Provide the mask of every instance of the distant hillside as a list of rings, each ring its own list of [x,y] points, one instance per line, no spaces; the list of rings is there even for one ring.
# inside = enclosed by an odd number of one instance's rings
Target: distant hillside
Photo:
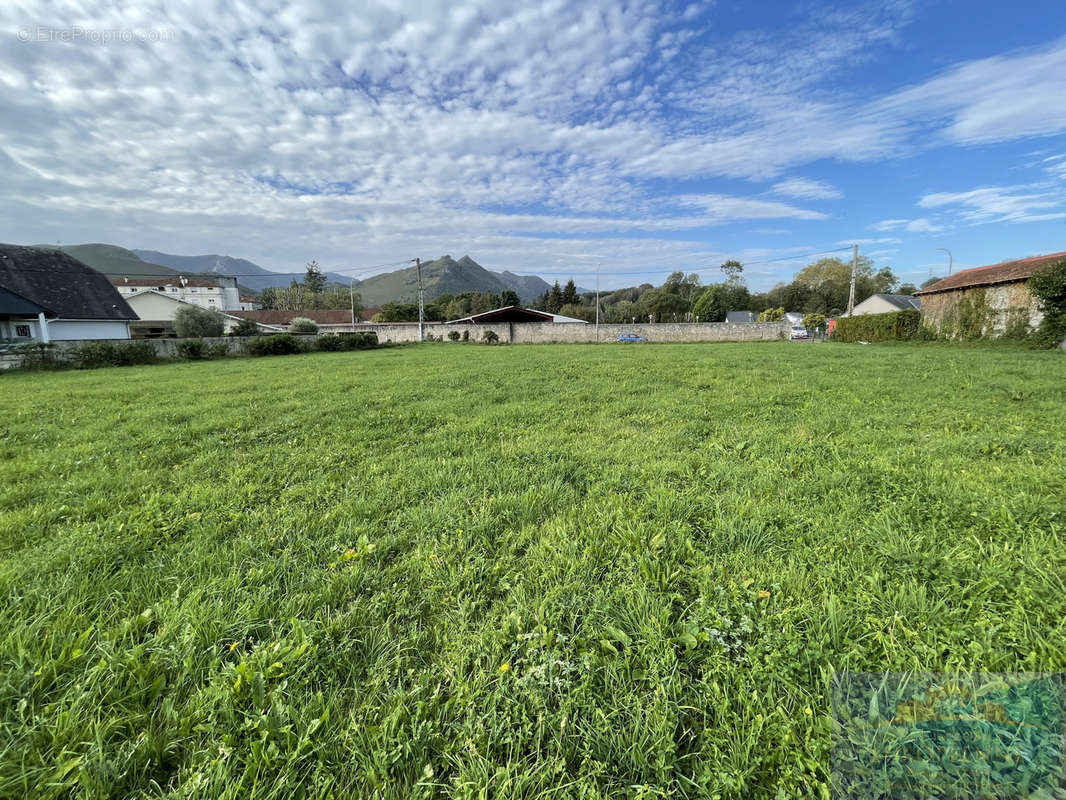
[[[426,302],[444,294],[457,294],[465,292],[485,292],[500,293],[509,289],[515,291],[524,303],[528,303],[550,289],[550,285],[537,276],[521,276],[508,272],[497,273],[484,268],[467,255],[457,261],[446,255],[433,261],[425,262],[422,266]],[[415,266],[378,275],[356,282],[355,286],[362,296],[363,303],[368,306],[379,306],[387,301],[414,302],[417,298],[417,272]]]
[[[133,276],[137,275],[148,276],[168,276],[178,274],[172,269],[158,263],[143,260],[131,250],[108,244],[93,243],[77,245],[34,245],[37,249],[50,250],[60,250],[70,255],[99,272],[113,276]]]
[[[186,256],[170,254],[152,250],[135,249],[132,252],[144,260],[165,265],[172,269],[186,272],[209,273],[230,276],[238,276],[241,284],[257,291],[270,287],[286,287],[294,280],[302,279],[302,271],[298,274],[287,274],[270,271],[248,260],[214,254],[195,256]],[[348,284],[351,278],[335,273],[325,273],[327,280],[334,283]]]

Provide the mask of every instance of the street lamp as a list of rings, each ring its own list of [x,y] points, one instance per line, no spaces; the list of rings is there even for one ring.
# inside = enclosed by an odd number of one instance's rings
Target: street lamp
[[[937,247],[936,250],[946,252],[949,256],[949,266],[948,277],[952,274],[953,261],[953,257],[950,250],[946,248],[942,247]]]

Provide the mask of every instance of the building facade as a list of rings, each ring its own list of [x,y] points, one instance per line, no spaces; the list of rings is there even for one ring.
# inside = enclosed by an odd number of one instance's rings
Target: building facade
[[[236,278],[221,276],[217,278],[187,278],[183,276],[162,276],[158,278],[130,277],[112,278],[112,282],[121,295],[127,298],[148,290],[154,291],[177,300],[202,307],[225,311],[241,310],[254,301],[242,299],[239,294]]]
[[[997,338],[1006,335],[1022,335],[1036,328],[1044,318],[1039,301],[1029,291],[1028,280],[1037,270],[1066,258],[1066,251],[961,271],[916,293],[921,299],[922,323],[946,338]]]

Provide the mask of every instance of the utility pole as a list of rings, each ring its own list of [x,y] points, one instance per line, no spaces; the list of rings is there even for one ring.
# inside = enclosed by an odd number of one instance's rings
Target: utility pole
[[[354,327],[356,323],[355,313],[354,296],[354,285],[355,277],[353,276],[350,283],[351,303],[351,321],[354,332]]]
[[[424,342],[424,293],[420,258],[415,258],[418,284],[418,307],[419,323],[418,342]]]
[[[853,262],[850,282],[848,306],[847,311],[845,316],[850,316],[855,305],[856,281],[858,262],[858,245],[855,243],[854,248]]]
[[[599,279],[600,265],[598,262],[596,269],[596,319],[595,323],[596,327],[596,341],[599,342],[600,303],[600,292]]]

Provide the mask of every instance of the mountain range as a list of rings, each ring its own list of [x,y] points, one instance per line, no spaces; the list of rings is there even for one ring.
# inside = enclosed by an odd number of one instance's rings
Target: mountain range
[[[303,272],[290,274],[273,272],[245,259],[213,254],[194,256],[175,255],[152,250],[134,249],[131,252],[145,261],[163,265],[177,271],[186,273],[213,274],[227,276],[237,276],[240,283],[258,292],[265,288],[288,286],[292,280],[301,280]],[[349,284],[350,278],[341,274],[326,272],[325,276],[330,283]]]
[[[100,272],[112,276],[224,275],[237,278],[240,285],[257,292],[268,287],[285,287],[301,275],[273,272],[245,259],[215,254],[186,256],[145,249],[128,249],[109,244],[94,243],[75,245],[35,245],[43,249],[60,249]],[[466,254],[458,260],[446,255],[422,264],[423,284],[427,303],[442,294],[457,294],[465,292],[490,292],[498,294],[506,290],[513,290],[524,303],[529,303],[550,289],[550,285],[538,276],[516,274],[510,271],[496,272],[483,267]],[[361,294],[364,305],[371,307],[392,301],[413,302],[417,300],[417,269],[413,266],[355,281],[354,286]],[[347,285],[351,278],[339,273],[326,272],[328,282]]]
[[[484,268],[467,255],[457,260],[446,254],[439,259],[422,263],[424,295],[427,302],[443,294],[457,294],[470,291],[500,293],[506,290],[513,290],[524,304],[530,302],[551,288],[549,284],[537,276],[521,276],[507,271],[495,272]],[[365,306],[377,306],[389,301],[416,302],[418,288],[417,267],[410,267],[356,281],[355,287],[361,294]]]

